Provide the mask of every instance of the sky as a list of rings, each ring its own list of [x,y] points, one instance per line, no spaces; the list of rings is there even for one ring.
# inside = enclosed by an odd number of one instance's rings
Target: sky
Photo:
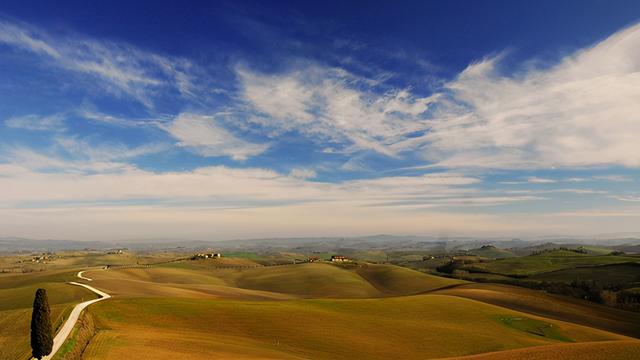
[[[215,2],[113,1],[105,2],[4,0],[0,4],[0,237],[90,240],[113,240],[159,238],[213,240],[260,237],[353,236],[372,234],[523,237],[549,235],[588,235],[640,232],[640,1],[335,1],[310,2],[220,1]]]

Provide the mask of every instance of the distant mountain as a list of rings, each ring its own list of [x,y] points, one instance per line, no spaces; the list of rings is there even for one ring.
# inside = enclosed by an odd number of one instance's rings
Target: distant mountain
[[[85,241],[63,240],[39,240],[11,237],[0,238],[0,252],[36,251],[38,252],[45,251],[76,250],[88,248],[95,249],[104,249],[113,247],[113,244],[96,241]]]
[[[370,236],[348,237],[306,237],[217,240],[161,238],[120,240],[114,241],[88,241],[47,239],[39,240],[14,237],[0,238],[0,252],[37,251],[49,251],[95,249],[100,250],[121,247],[138,250],[191,249],[195,250],[204,249],[257,251],[262,252],[293,250],[299,252],[322,252],[356,250],[413,251],[435,251],[440,252],[471,251],[485,257],[505,257],[509,254],[528,255],[533,252],[560,247],[575,247],[593,245],[604,249],[621,250],[627,252],[639,252],[640,238],[630,238],[592,239],[563,237],[530,239],[465,237],[405,236],[379,234]],[[488,245],[492,246],[496,249],[482,248]],[[484,251],[485,255],[479,253]]]

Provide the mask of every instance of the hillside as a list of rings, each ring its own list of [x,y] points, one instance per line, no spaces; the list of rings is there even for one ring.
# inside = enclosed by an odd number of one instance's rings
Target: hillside
[[[475,300],[537,315],[575,323],[640,338],[640,313],[625,311],[581,300],[549,294],[542,292],[514,286],[493,284],[467,284],[455,288],[441,290],[436,293],[466,298]]]
[[[149,268],[134,268],[89,272],[94,278],[94,284],[122,296],[168,296],[191,297],[260,298],[281,298],[285,295],[309,298],[365,298],[412,294],[462,283],[462,281],[435,276],[392,265],[377,265],[369,264],[353,267],[346,267],[323,263],[310,263],[280,266],[241,268],[218,268],[210,266],[206,267],[199,263],[189,262]]]
[[[559,344],[496,352],[462,357],[448,358],[448,360],[510,360],[514,359],[529,360],[546,360],[550,359],[565,360],[571,360],[575,359],[586,360],[624,360],[640,358],[640,341],[618,341],[612,342],[609,341],[605,342],[599,342],[568,344]]]
[[[337,358],[382,359],[394,358],[413,359],[464,355],[530,346],[559,343],[561,339],[583,341],[624,340],[621,336],[585,327],[529,315],[499,307],[456,297],[436,295],[374,299],[346,300],[303,300],[251,302],[225,300],[147,298],[135,299],[116,299],[98,304],[90,310],[100,323],[102,329],[87,350],[87,356],[93,359],[120,359],[132,353],[143,353],[148,357],[166,359],[237,358],[286,359],[300,358],[331,359]],[[505,325],[502,319],[527,319],[532,328],[519,328]],[[533,333],[538,327],[555,330],[539,335]]]
[[[503,249],[490,245],[486,245],[479,248],[473,249],[467,251],[468,254],[477,256],[485,258],[496,259],[509,258],[518,256],[511,251],[507,249]]]
[[[72,274],[68,272],[36,273],[13,275],[0,274],[0,359],[27,359],[30,353],[29,334],[31,314],[34,294],[37,288],[46,288],[51,308],[51,317],[54,330],[62,324],[64,319],[71,310],[75,303],[95,297],[93,293],[80,287],[69,285],[63,282],[66,279],[72,278]]]
[[[494,261],[481,263],[475,263],[469,268],[478,271],[493,273],[502,275],[523,276],[529,276],[541,273],[583,266],[593,266],[624,263],[629,262],[640,262],[640,258],[629,256],[595,255],[582,254],[571,251],[558,250],[554,251],[544,252],[540,254],[504,259],[499,259]]]
[[[632,286],[637,283],[640,287],[640,263],[623,263],[619,264],[615,264],[599,266],[582,267],[558,270],[539,274],[529,277],[529,279],[538,281],[559,282],[586,281],[597,281],[600,285],[615,286]]]
[[[378,265],[368,264],[357,269],[356,272],[384,294],[395,295],[407,295],[425,292],[465,283],[464,281],[436,276],[405,268],[387,265]]]

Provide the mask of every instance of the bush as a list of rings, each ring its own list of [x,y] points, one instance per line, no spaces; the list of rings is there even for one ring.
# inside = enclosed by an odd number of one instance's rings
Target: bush
[[[627,291],[620,291],[617,295],[617,305],[621,308],[627,310],[636,311],[640,311],[640,293],[636,293]]]

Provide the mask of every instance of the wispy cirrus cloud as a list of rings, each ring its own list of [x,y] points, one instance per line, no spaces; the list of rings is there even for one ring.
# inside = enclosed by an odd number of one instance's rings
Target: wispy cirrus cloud
[[[556,180],[547,178],[537,177],[529,177],[527,180],[528,183],[541,184],[550,184],[555,183],[558,181]]]
[[[57,173],[62,174],[93,174],[105,172],[112,173],[134,168],[128,161],[139,157],[164,151],[169,145],[162,143],[151,143],[133,147],[118,143],[107,143],[93,144],[88,141],[71,136],[59,135],[54,137],[52,146],[42,151],[35,150],[30,147],[15,146],[3,147],[0,157],[0,165],[8,166],[12,169],[20,168],[19,174],[24,174],[26,170],[32,174],[40,173],[47,174]],[[4,174],[9,177],[12,173],[8,171]],[[43,189],[46,190],[46,183],[42,183]]]
[[[410,199],[439,206],[458,204],[458,198],[480,198],[485,196],[471,186],[481,181],[476,178],[454,173],[435,173],[412,177],[390,177],[366,180],[352,180],[335,183],[308,181],[302,175],[309,176],[314,174],[295,171],[287,175],[261,168],[231,168],[223,166],[202,167],[193,170],[158,173],[144,170],[120,161],[143,153],[145,149],[133,149],[109,156],[96,154],[90,159],[83,158],[74,148],[83,144],[68,146],[77,155],[72,159],[52,156],[26,149],[14,149],[12,156],[0,164],[0,195],[2,206],[37,203],[43,206],[55,206],[55,201],[62,200],[91,206],[129,200],[162,202],[163,207],[178,203],[193,207],[206,206],[215,206],[218,201],[243,207],[260,206],[286,206],[292,204],[322,202],[334,202],[340,206],[359,207],[381,201],[406,201]],[[96,166],[103,163],[102,169]]]
[[[40,57],[49,65],[55,65],[73,73],[89,76],[111,94],[131,96],[148,108],[154,108],[154,98],[160,90],[174,89],[182,96],[189,98],[196,98],[196,77],[200,75],[198,67],[186,59],[163,56],[142,50],[128,44],[109,41],[100,41],[76,35],[56,36],[26,24],[0,19],[0,43],[19,50],[29,52]]]
[[[640,202],[640,196],[634,195],[616,195],[611,197],[614,198],[614,199],[625,202]]]
[[[250,119],[277,134],[290,131],[301,133],[315,141],[335,144],[339,151],[348,152],[370,150],[389,156],[396,156],[405,149],[402,142],[416,132],[423,131],[429,127],[419,116],[428,109],[434,98],[413,96],[408,90],[393,90],[381,94],[375,90],[376,81],[359,78],[342,69],[311,65],[283,74],[272,75],[253,72],[240,67],[237,71],[242,87],[241,97],[258,115]]]
[[[236,160],[245,160],[249,157],[263,153],[268,148],[268,144],[255,144],[241,139],[220,125],[214,116],[210,116],[187,113],[183,113],[178,116],[169,124],[160,126],[178,141],[178,145],[187,148],[205,157],[228,156]]]
[[[289,175],[294,178],[301,179],[311,179],[317,177],[317,174],[315,170],[306,168],[295,168],[290,171]]]
[[[66,119],[66,115],[62,114],[57,114],[44,116],[33,114],[9,118],[4,121],[5,125],[10,128],[15,128],[36,131],[59,131],[64,130],[65,126],[64,123]]]
[[[446,93],[434,114],[431,130],[420,139],[425,147],[425,157],[444,167],[468,167],[521,169],[525,168],[582,167],[609,165],[640,167],[640,142],[636,141],[640,130],[640,82],[640,25],[635,25],[619,32],[592,47],[577,52],[564,58],[556,65],[549,68],[527,68],[510,75],[499,72],[501,57],[492,57],[470,65],[454,80],[446,84]]]
[[[610,175],[604,175],[594,176],[593,178],[597,180],[602,180],[616,182],[630,182],[634,180],[631,177],[622,175],[617,175],[614,174]]]

